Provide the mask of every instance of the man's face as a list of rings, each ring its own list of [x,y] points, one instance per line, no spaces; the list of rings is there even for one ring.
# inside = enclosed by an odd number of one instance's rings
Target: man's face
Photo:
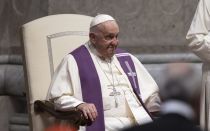
[[[103,58],[111,58],[114,54],[114,52],[117,47],[119,42],[118,40],[119,28],[116,22],[114,21],[106,21],[108,22],[101,23],[98,27],[97,33],[93,33],[92,36],[90,35],[91,42],[93,45]]]

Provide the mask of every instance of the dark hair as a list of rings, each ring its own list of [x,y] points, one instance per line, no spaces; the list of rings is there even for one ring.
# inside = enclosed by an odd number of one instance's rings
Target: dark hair
[[[166,77],[167,77],[164,85],[162,86],[160,86],[160,96],[163,101],[174,99],[183,101],[188,102],[192,101],[196,95],[197,96],[200,95],[201,81],[196,77],[196,73],[191,66],[189,66],[185,64],[184,66],[182,65],[178,66],[180,67],[174,66],[174,65],[168,68],[165,73],[166,73]],[[183,67],[183,70],[181,71],[177,69],[173,70],[175,68]]]

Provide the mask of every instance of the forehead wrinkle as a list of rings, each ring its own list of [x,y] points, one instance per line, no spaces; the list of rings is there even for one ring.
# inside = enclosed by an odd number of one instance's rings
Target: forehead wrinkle
[[[119,33],[119,27],[118,27],[118,24],[116,23],[116,21],[108,21],[100,24],[101,24],[97,25],[98,32],[99,31],[104,34],[106,33],[107,34],[107,32],[104,31],[107,31],[106,27],[111,25],[113,26],[113,28],[116,26],[118,30],[118,32],[117,33]],[[108,33],[109,33],[109,32]],[[111,32],[112,33],[112,32]]]
[[[98,25],[97,26],[97,31],[98,31],[102,33],[104,33],[105,27],[105,23],[107,22],[103,23],[102,23]]]

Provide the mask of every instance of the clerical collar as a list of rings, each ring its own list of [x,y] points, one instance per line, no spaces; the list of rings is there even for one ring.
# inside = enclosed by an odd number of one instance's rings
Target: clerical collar
[[[105,58],[95,49],[95,48],[91,43],[90,41],[87,43],[90,50],[90,51],[98,57],[101,58],[99,59],[110,63],[111,61],[112,63],[113,57],[109,58],[111,59]]]
[[[167,114],[174,113],[179,114],[191,120],[193,120],[194,116],[194,112],[191,106],[188,104],[181,101],[175,100],[171,100],[167,101],[162,104],[160,109],[162,114]]]

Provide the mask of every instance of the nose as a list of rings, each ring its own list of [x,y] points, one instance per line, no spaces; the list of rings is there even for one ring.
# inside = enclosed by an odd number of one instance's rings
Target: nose
[[[113,38],[111,43],[116,46],[117,44],[118,46],[119,41],[117,37],[115,37]]]
[[[115,35],[112,39],[111,38],[112,42],[118,41],[118,37],[116,36]]]

